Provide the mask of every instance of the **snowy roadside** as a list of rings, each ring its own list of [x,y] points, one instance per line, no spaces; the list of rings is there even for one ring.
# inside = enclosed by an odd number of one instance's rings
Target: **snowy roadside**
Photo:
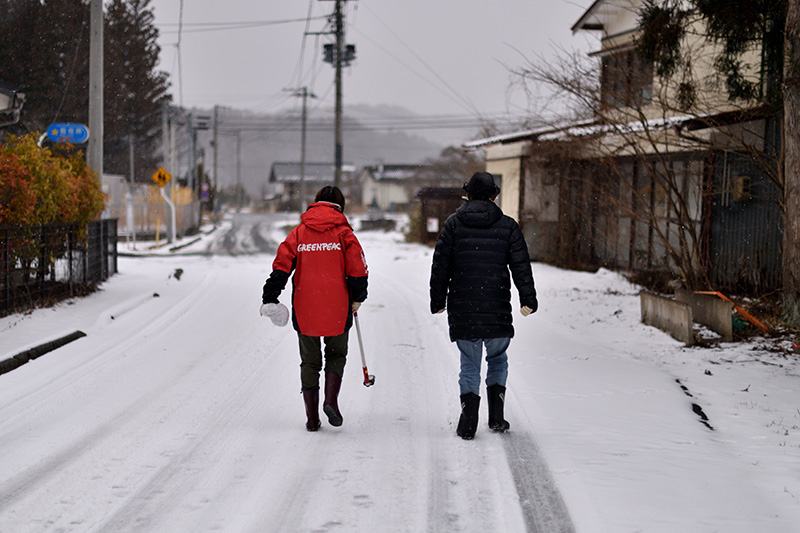
[[[800,369],[795,354],[770,351],[771,343],[757,337],[747,342],[717,344],[713,347],[688,347],[640,321],[639,288],[613,272],[579,273],[534,264],[542,314],[533,328],[523,331],[514,341],[532,346],[534,360],[517,363],[535,384],[524,400],[540,440],[579,529],[598,519],[626,526],[612,531],[634,531],[643,523],[650,524],[641,531],[792,531],[800,518]],[[590,508],[572,499],[585,490],[595,494]],[[629,503],[624,509],[612,504],[621,492]],[[604,504],[605,494],[616,494]],[[680,518],[669,518],[670,513],[680,513]]]

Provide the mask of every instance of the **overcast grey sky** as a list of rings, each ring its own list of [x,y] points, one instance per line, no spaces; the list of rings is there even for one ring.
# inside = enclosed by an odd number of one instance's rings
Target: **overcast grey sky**
[[[520,91],[509,92],[509,68],[522,65],[526,56],[552,54],[555,46],[590,50],[597,47],[590,36],[570,33],[570,29],[593,0],[351,0],[346,3],[346,42],[357,46],[357,59],[343,75],[344,105],[367,104],[397,105],[424,116],[445,115],[471,116],[521,112],[526,103]],[[333,68],[322,61],[322,44],[333,40],[329,35],[303,35],[330,29],[325,18],[333,12],[333,0],[184,0],[182,29],[179,35],[180,0],[152,0],[152,5],[161,34],[161,69],[170,72],[175,103],[190,107],[211,107],[215,104],[267,112],[298,107],[300,101],[285,90],[305,86],[320,98],[312,103],[314,113],[330,113],[334,103]],[[253,23],[249,25],[224,26],[220,23]]]

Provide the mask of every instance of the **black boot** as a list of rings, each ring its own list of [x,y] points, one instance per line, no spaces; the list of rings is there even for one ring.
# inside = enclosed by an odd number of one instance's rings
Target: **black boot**
[[[457,428],[457,435],[466,440],[470,440],[474,438],[478,424],[480,397],[473,393],[468,393],[460,396],[461,404],[461,414]]]
[[[315,432],[320,428],[321,424],[318,411],[319,399],[319,389],[314,389],[316,390],[303,391],[303,397],[307,416],[306,429],[311,432]]]
[[[327,417],[330,424],[337,427],[342,425],[343,419],[338,406],[338,396],[343,378],[334,372],[326,372],[325,377],[325,398],[323,404],[323,410]]]
[[[510,424],[504,419],[504,407],[506,388],[500,385],[487,386],[489,417],[489,428],[497,432],[502,432],[506,431],[510,428]]]

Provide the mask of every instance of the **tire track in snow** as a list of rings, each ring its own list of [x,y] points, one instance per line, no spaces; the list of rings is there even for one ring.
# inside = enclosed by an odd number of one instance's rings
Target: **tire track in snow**
[[[454,441],[443,441],[441,446],[434,450],[435,456],[432,468],[430,502],[428,509],[428,531],[472,530],[489,516],[484,528],[495,529],[499,524],[491,519],[498,511],[495,507],[503,495],[475,495],[471,509],[459,509],[458,500],[463,484],[470,484],[459,469],[477,470],[477,475],[487,481],[495,473],[479,467],[476,463],[490,465],[496,460],[497,451],[492,448],[494,442],[485,426],[486,407],[484,403],[481,413],[481,428],[474,441],[464,442],[454,436],[459,407],[455,406],[455,418],[448,428],[453,434]],[[574,533],[574,528],[570,516],[547,465],[532,434],[517,431],[499,436],[513,482],[513,489],[517,494],[526,531],[538,533]],[[426,373],[426,391],[439,391],[436,404],[456,403],[457,397],[458,351],[450,341],[446,327],[441,329],[440,338],[433,338],[433,345],[427,346],[421,341],[417,341],[438,368],[433,372],[440,378],[432,381],[430,373]],[[389,291],[388,300],[394,305],[399,300],[428,311],[427,279],[419,275],[415,283],[423,287],[417,291],[404,280],[380,278],[381,288]],[[501,485],[491,489],[503,492],[502,480],[497,480]],[[452,391],[453,399],[450,403],[445,391]],[[502,517],[508,520],[508,524],[513,524],[513,517]],[[454,457],[467,463],[453,463]],[[467,472],[466,476],[475,476],[476,472]],[[433,413],[439,417],[447,415],[443,413]],[[434,322],[437,317],[429,315]]]
[[[271,220],[260,215],[236,215],[206,248],[206,253],[210,255],[228,255],[233,256],[263,254],[274,254],[277,250],[278,245],[270,238],[269,233],[272,224]]]
[[[178,319],[191,309],[195,308],[203,298],[208,288],[212,286],[217,277],[215,272],[199,268],[202,278],[193,286],[193,290],[181,295],[165,310],[159,312],[160,321],[148,320],[142,324],[137,335],[120,342],[119,337],[113,333],[114,328],[120,327],[124,319],[116,321],[107,318],[108,311],[104,312],[92,325],[85,329],[90,336],[76,345],[63,347],[62,351],[75,350],[87,343],[93,343],[89,352],[83,352],[82,361],[54,379],[54,387],[42,388],[7,404],[3,408],[12,412],[11,416],[4,420],[2,426],[9,424],[14,419],[27,417],[27,412],[54,395],[60,394],[64,390],[74,387],[78,383],[91,381],[93,375],[109,364],[113,364],[119,356],[140,344],[143,339],[148,339],[162,331],[164,323]],[[152,301],[157,306],[163,304],[163,299],[154,299],[149,292],[145,301]]]
[[[241,384],[242,371],[222,357],[210,359],[195,355],[187,360],[190,364],[172,368],[181,374],[161,380],[165,386],[153,389],[114,411],[113,416],[47,455],[43,464],[34,463],[10,479],[0,499],[0,508],[24,509],[15,504],[23,500],[25,507],[38,509],[36,516],[28,512],[30,518],[70,528],[83,527],[95,522],[108,511],[107,505],[100,509],[91,492],[86,493],[85,503],[71,510],[63,503],[81,492],[81,484],[92,478],[92,486],[103,480],[115,483],[111,490],[116,500],[126,490],[138,491],[129,503],[116,508],[118,523],[133,525],[131,515],[148,516],[155,523],[177,511],[168,504],[195,487],[190,486],[205,466],[204,456],[220,457],[224,460],[237,439],[232,437],[242,421],[265,404],[249,403],[244,411],[240,404],[242,397],[252,398],[276,356],[285,354],[290,335],[284,335],[280,341],[270,346]],[[169,342],[170,332],[161,328],[154,332],[152,321],[148,321],[147,334],[117,346],[100,339],[91,349],[103,357],[103,365],[118,359],[121,351],[152,352]],[[205,290],[196,290],[175,302],[164,314],[174,319],[173,326],[192,329],[194,316],[190,312],[208,305],[204,300]],[[208,393],[193,386],[200,382],[190,376],[195,372],[212,380],[223,391],[222,383],[236,384],[220,396],[213,396],[216,418],[211,425],[194,406]],[[178,420],[182,427],[196,427],[202,430],[193,435],[171,432],[160,439],[169,445],[161,448],[161,458],[142,453],[161,435],[160,428],[170,420]],[[36,504],[68,480],[74,481],[55,505]],[[207,287],[216,276],[205,276],[201,285]],[[142,488],[140,481],[149,477],[150,481]],[[83,374],[80,379],[83,383],[92,382]],[[246,346],[247,340],[237,339],[238,344]],[[216,383],[227,375],[227,381]],[[199,472],[186,474],[186,469]],[[122,448],[113,443],[124,443]]]
[[[423,294],[414,293],[408,285],[388,276],[376,275],[380,289],[375,291],[379,305],[395,308],[394,316],[414,318],[414,324],[397,333],[405,333],[404,344],[416,352],[407,356],[411,362],[421,357],[420,366],[426,370],[429,365],[436,364],[438,371],[417,371],[416,375],[424,381],[423,391],[430,396],[425,403],[425,419],[430,421],[446,414],[433,412],[432,406],[438,407],[445,404],[444,391],[440,360],[437,356],[430,358],[425,355],[431,352],[439,352],[432,346],[427,346],[420,332],[421,326],[416,322],[417,310],[428,308]],[[428,493],[426,527],[428,531],[446,531],[454,524],[448,515],[450,511],[447,504],[449,483],[444,474],[442,456],[447,453],[440,446],[433,444],[440,442],[429,438],[429,445],[427,455],[421,458],[414,458],[415,462],[425,471],[427,466],[418,461],[428,461],[427,469],[430,473],[426,481]],[[411,387],[401,387],[402,405],[414,405],[414,400],[411,396]],[[402,415],[407,423],[420,413],[409,412]],[[387,338],[386,332],[382,331],[381,339]]]
[[[73,442],[55,454],[41,461],[37,465],[22,471],[3,481],[3,490],[0,496],[0,517],[13,510],[18,502],[30,495],[32,491],[49,479],[61,475],[65,466],[88,452],[95,443],[113,433],[118,424],[123,420],[125,416],[119,416],[104,423],[88,433],[83,434],[80,439]]]
[[[495,496],[488,488],[474,492],[470,487],[475,479],[493,478],[491,451],[473,442],[467,443],[455,436],[455,424],[458,414],[458,353],[449,339],[445,318],[429,314],[428,296],[426,292],[428,265],[424,263],[406,271],[410,274],[416,274],[416,280],[407,275],[400,279],[381,275],[378,280],[378,300],[394,310],[393,317],[408,317],[412,322],[401,324],[397,332],[411,348],[413,353],[404,356],[406,366],[412,368],[403,372],[422,384],[412,384],[404,388],[413,411],[407,415],[412,423],[422,426],[411,438],[424,444],[424,449],[418,451],[416,468],[425,474],[425,521],[421,529],[432,532],[503,530],[502,524],[513,522],[515,518],[503,516]],[[390,338],[389,332],[382,329],[380,339]],[[417,317],[425,317],[430,322],[420,324]],[[411,472],[410,477],[419,477],[419,472]]]
[[[503,444],[514,480],[522,509],[527,531],[537,533],[574,533],[574,528],[567,508],[555,484],[554,479],[544,458],[533,436],[528,433],[516,431],[501,435]]]
[[[254,360],[259,363],[245,368],[218,356],[210,360],[201,359],[186,372],[182,383],[159,392],[162,399],[137,406],[136,411],[140,419],[145,418],[150,410],[158,410],[151,418],[159,418],[155,425],[177,421],[185,433],[173,431],[164,441],[159,458],[151,457],[120,486],[124,500],[104,522],[101,529],[110,531],[133,530],[198,530],[206,528],[218,517],[219,506],[228,498],[235,498],[236,493],[231,485],[245,483],[252,472],[246,458],[254,453],[248,438],[251,434],[249,427],[253,420],[269,419],[264,396],[272,393],[267,383],[276,360],[286,354],[291,336],[284,334],[275,344],[271,345]],[[241,347],[246,350],[249,342],[238,338],[235,346],[225,346],[235,352]],[[193,372],[210,377],[210,382],[204,383],[188,375]],[[196,510],[182,516],[178,509],[192,507]],[[130,430],[135,436],[139,427],[148,425],[146,421]],[[197,528],[186,528],[186,523],[196,522]],[[191,323],[192,316],[183,319]]]
[[[241,384],[236,392],[225,399],[224,404],[215,406],[212,420],[205,419],[201,431],[188,435],[181,447],[164,450],[163,455],[171,459],[154,471],[148,481],[127,498],[128,502],[104,521],[102,530],[114,531],[159,530],[186,494],[197,488],[198,477],[187,473],[211,470],[229,454],[230,450],[239,448],[240,433],[236,430],[262,406],[252,402],[242,405],[242,398],[255,398],[257,388],[263,386],[263,377],[270,358],[276,354],[274,350],[257,369],[253,368],[246,382]]]

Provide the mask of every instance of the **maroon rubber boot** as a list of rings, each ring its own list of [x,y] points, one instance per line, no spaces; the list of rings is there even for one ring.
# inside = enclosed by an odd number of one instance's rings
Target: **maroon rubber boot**
[[[334,372],[326,372],[325,377],[325,396],[323,404],[323,411],[328,418],[329,423],[333,426],[337,427],[342,425],[343,419],[338,406],[338,396],[343,378]]]
[[[307,416],[306,429],[310,432],[315,432],[320,428],[321,424],[318,411],[319,401],[319,389],[314,389],[316,390],[303,391],[303,397]]]

